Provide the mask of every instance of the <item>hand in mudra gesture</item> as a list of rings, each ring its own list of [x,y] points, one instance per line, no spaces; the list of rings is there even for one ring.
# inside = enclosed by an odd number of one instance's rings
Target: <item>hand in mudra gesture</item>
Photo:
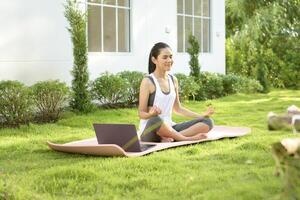
[[[208,107],[208,108],[203,114],[204,117],[209,117],[214,114],[214,108],[211,106]]]
[[[160,114],[161,114],[161,109],[158,107],[154,105],[149,111],[149,114],[152,116],[156,116]]]

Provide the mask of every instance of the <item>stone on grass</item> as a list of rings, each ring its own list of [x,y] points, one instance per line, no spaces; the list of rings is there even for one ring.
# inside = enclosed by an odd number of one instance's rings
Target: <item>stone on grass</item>
[[[280,176],[282,179],[283,186],[281,194],[281,199],[300,199],[300,138],[296,138],[292,139],[285,139],[280,142],[273,144],[272,150],[273,152],[274,158],[276,162],[276,175]]]

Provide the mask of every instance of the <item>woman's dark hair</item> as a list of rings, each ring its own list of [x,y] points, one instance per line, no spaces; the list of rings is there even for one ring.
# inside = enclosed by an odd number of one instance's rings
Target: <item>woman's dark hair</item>
[[[157,58],[160,53],[160,50],[164,48],[171,48],[166,43],[160,42],[158,43],[157,43],[152,47],[149,57],[148,71],[149,73],[150,74],[155,71],[156,67],[156,66],[152,61],[152,57]]]

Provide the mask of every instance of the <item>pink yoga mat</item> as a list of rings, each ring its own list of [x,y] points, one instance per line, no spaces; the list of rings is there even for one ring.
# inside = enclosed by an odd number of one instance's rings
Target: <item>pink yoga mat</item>
[[[187,141],[166,143],[162,143],[140,142],[146,144],[156,144],[156,146],[141,152],[125,152],[122,148],[117,145],[113,144],[98,144],[97,139],[93,138],[83,140],[75,141],[63,144],[56,144],[49,141],[47,143],[50,148],[57,151],[69,153],[74,153],[91,155],[100,156],[114,156],[135,157],[142,156],[150,153],[166,149],[190,144],[194,144],[209,141],[217,140],[223,138],[240,137],[250,133],[252,129],[245,127],[237,127],[219,126],[215,126],[208,134],[206,139],[199,140],[195,141]]]

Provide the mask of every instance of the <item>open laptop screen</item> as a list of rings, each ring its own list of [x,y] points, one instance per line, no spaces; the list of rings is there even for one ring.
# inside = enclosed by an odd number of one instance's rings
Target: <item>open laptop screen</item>
[[[132,124],[93,124],[96,134],[97,140],[99,144],[115,144],[119,146],[128,152],[141,152],[141,150],[139,140],[136,131],[135,126]]]

